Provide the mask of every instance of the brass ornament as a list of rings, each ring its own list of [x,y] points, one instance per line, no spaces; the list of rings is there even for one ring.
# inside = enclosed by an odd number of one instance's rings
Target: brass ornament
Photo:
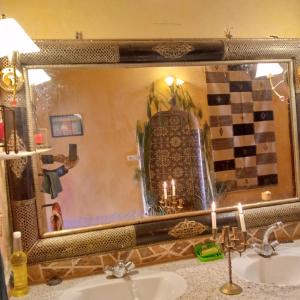
[[[176,42],[178,43],[162,43],[152,48],[152,50],[158,53],[162,56],[166,58],[171,59],[181,58],[190,52],[194,50],[194,48],[192,45],[184,43]]]
[[[194,221],[191,221],[187,219],[185,219],[185,220],[179,223],[171,229],[168,233],[170,235],[176,238],[187,238],[194,237],[194,236],[202,234],[207,228],[208,227],[202,224],[202,223]]]
[[[24,79],[22,74],[17,68],[14,74],[14,68],[10,67],[8,67],[3,69],[2,69],[0,73],[1,76],[0,81],[0,87],[7,92],[19,91],[22,87],[24,83]]]
[[[14,159],[9,161],[9,165],[11,169],[11,170],[15,175],[17,178],[21,178],[23,172],[24,172],[27,162],[28,162],[28,158],[24,156],[18,159]],[[17,133],[16,136],[16,140],[15,142],[14,135],[14,131],[12,131],[8,141],[8,147],[10,151],[13,151],[15,144],[16,143],[18,151],[26,151],[24,142],[23,141],[18,135]]]

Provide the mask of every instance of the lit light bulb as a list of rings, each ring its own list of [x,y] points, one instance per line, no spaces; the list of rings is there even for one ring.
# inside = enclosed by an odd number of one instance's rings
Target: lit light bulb
[[[165,79],[165,81],[168,86],[172,86],[174,82],[174,77],[172,76],[167,76]]]
[[[176,78],[176,85],[179,86],[183,85],[184,84],[184,80],[180,79],[181,78]]]

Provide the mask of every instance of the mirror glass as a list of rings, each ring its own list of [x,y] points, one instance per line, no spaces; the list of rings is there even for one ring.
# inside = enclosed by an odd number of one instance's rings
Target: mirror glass
[[[205,65],[154,66],[120,65],[84,66],[59,66],[27,68],[27,87],[30,97],[28,104],[32,113],[31,118],[34,134],[32,138],[37,152],[35,173],[39,210],[44,230],[49,231],[127,221],[155,216],[210,209],[212,200],[216,201],[218,207],[232,206],[238,203],[251,203],[296,197],[296,171],[293,157],[294,153],[291,113],[293,94],[290,85],[289,62],[271,63],[240,63],[213,63]]]

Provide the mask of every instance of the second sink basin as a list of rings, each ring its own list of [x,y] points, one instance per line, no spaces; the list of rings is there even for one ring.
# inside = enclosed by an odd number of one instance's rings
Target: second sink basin
[[[288,286],[295,285],[300,285],[300,248],[299,244],[292,244],[288,245],[284,245],[280,246],[276,249],[278,254],[268,258],[264,258],[259,256],[251,250],[246,252],[242,257],[233,259],[233,272],[240,277],[249,281],[257,283],[262,283]]]
[[[136,274],[121,278],[107,279],[105,275],[95,276],[89,279],[84,280],[79,284],[65,291],[59,298],[59,300],[119,300],[174,300],[184,293],[186,286],[185,280],[177,274],[173,272],[149,272],[145,270],[140,271]]]

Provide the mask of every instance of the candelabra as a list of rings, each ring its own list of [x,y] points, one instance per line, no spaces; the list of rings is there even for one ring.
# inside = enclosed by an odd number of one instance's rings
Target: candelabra
[[[160,202],[159,200],[159,204],[161,208],[166,214],[170,214],[177,213],[183,211],[184,206],[184,202],[183,199],[177,197],[172,195],[167,195],[167,198],[164,197],[166,196],[162,196]]]
[[[246,250],[248,245],[247,242],[247,232],[242,231],[242,238],[241,242],[238,233],[238,227],[232,227],[232,234],[230,234],[230,226],[223,226],[222,231],[221,237],[219,242],[224,253],[224,254],[228,253],[228,263],[229,281],[219,288],[221,292],[227,295],[236,295],[242,293],[242,289],[238,284],[233,283],[232,278],[232,270],[231,255],[232,251],[237,251],[240,255]],[[216,240],[217,234],[217,229],[212,229],[212,236],[213,240]]]

